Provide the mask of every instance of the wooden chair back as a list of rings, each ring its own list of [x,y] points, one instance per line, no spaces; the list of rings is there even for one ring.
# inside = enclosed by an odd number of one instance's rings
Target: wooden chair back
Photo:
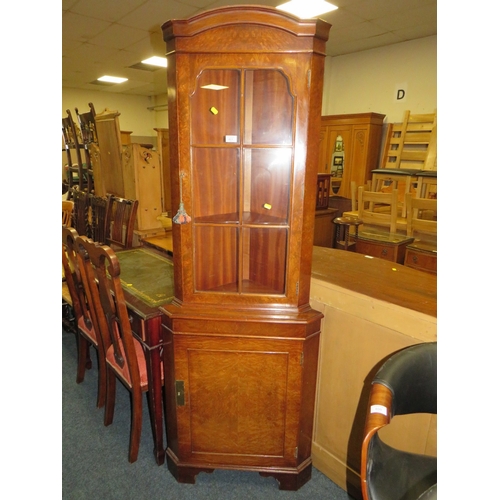
[[[105,354],[109,344],[107,335],[107,331],[102,329],[98,315],[98,306],[99,297],[96,286],[96,274],[89,256],[89,249],[94,247],[96,243],[86,236],[77,236],[74,240],[74,250],[76,254],[76,260],[79,273],[80,284],[79,285],[84,302],[82,306],[84,314],[84,321],[78,324],[78,348],[78,365],[77,382],[82,381],[85,373],[85,362],[88,357],[88,353],[89,345],[93,345],[96,349],[98,358],[98,394],[97,407],[102,407],[105,403],[107,379],[105,364]]]
[[[96,196],[91,193],[88,197],[88,201],[90,214],[90,235],[91,239],[100,244],[106,244],[107,240],[106,225],[106,216],[109,203],[109,197]]]
[[[437,166],[437,113],[417,114],[411,114],[408,109],[404,114],[402,123],[398,123],[388,124],[387,128],[383,154],[380,168],[397,169],[436,170]]]
[[[89,193],[94,190],[94,174],[92,157],[90,148],[92,144],[97,144],[97,134],[95,122],[95,110],[93,104],[89,103],[90,110],[88,112],[80,114],[77,107],[75,110],[81,134],[81,140],[85,158],[85,172],[86,188]]]
[[[407,211],[407,235],[413,237],[416,233],[437,236],[437,199],[421,198],[415,198],[408,194],[406,199]]]
[[[97,130],[96,131],[95,116],[96,116],[95,109],[93,103],[89,103],[90,110],[85,113],[79,113],[79,109],[75,107],[75,111],[80,128],[82,136],[82,142],[84,145],[88,145],[92,143],[98,143]]]
[[[355,181],[351,181],[351,211],[353,212],[357,212],[358,210],[358,188],[361,186],[358,186]],[[366,190],[371,191],[371,180],[368,180],[366,184],[362,186],[361,187]]]
[[[93,292],[98,299],[95,303],[98,318],[101,329],[105,334],[108,344],[107,349],[111,349],[112,356],[117,365],[123,370],[127,369],[130,375],[131,384],[140,387],[139,369],[133,341],[133,336],[127,308],[120,279],[120,267],[118,257],[112,248],[106,245],[99,245],[94,242],[91,246],[87,245],[86,249],[95,272],[96,280],[92,283]],[[123,381],[129,386],[129,382]]]
[[[390,233],[395,233],[397,228],[398,200],[397,201],[398,192],[394,191],[387,193],[371,191],[365,190],[363,186],[359,186],[358,191],[358,217],[363,221],[363,225],[378,226],[389,228]]]
[[[84,190],[84,183],[83,162],[81,152],[82,148],[81,137],[69,109],[66,110],[67,116],[62,118],[62,136],[67,157],[68,171],[69,195],[71,198],[76,174],[78,179],[78,186],[80,190]]]
[[[72,226],[72,222],[73,210],[74,202],[69,200],[63,200],[62,203],[62,225],[66,227],[70,227]]]
[[[73,190],[73,200],[74,204],[73,215],[73,226],[76,230],[79,235],[90,236],[89,202],[89,196],[87,192],[82,191],[78,190]]]
[[[108,195],[108,202],[106,224],[107,244],[114,248],[123,249],[132,248],[133,240],[133,232],[136,224],[138,205],[138,200],[127,199],[112,195]]]
[[[62,264],[67,287],[70,294],[76,322],[78,323],[81,318],[90,317],[89,312],[86,308],[85,299],[83,292],[81,277],[77,261],[77,257],[75,240],[78,236],[77,232],[74,228],[62,226]]]

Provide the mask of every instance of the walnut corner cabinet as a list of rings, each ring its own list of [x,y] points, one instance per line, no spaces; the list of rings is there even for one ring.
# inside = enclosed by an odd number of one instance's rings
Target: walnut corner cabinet
[[[272,8],[256,6],[235,6],[210,10],[186,20],[170,20],[161,27],[167,47],[167,69],[173,225],[174,287],[176,296],[170,305],[162,307],[163,317],[166,421],[168,445],[166,452],[168,468],[179,482],[194,483],[198,472],[228,469],[255,471],[278,480],[280,489],[297,490],[312,477],[311,447],[321,315],[309,306],[324,58],[330,25],[322,20],[301,20]]]

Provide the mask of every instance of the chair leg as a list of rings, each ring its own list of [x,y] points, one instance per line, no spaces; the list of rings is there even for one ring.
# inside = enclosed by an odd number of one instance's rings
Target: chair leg
[[[131,390],[131,411],[132,415],[129,450],[129,462],[132,463],[136,461],[138,456],[142,427],[142,392],[139,390]]]
[[[101,349],[97,348],[98,362],[98,389],[97,404],[97,408],[102,408],[105,404],[106,397],[107,375],[107,366],[104,353],[102,347]]]
[[[105,367],[106,373],[106,395],[105,404],[104,425],[106,426],[110,425],[113,421],[116,395],[116,376],[112,369],[107,366],[107,363]]]
[[[77,336],[78,358],[77,367],[77,375],[76,382],[80,383],[84,380],[85,370],[91,368],[92,364],[90,358],[89,343],[82,335],[78,333]]]

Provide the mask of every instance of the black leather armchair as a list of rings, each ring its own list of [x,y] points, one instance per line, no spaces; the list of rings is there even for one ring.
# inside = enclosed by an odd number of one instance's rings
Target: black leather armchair
[[[411,500],[437,498],[437,457],[410,453],[393,448],[382,441],[378,434],[378,430],[389,424],[393,416],[417,413],[437,414],[437,342],[414,345],[397,352],[387,360],[374,377],[371,389],[361,454],[361,481],[364,500]]]

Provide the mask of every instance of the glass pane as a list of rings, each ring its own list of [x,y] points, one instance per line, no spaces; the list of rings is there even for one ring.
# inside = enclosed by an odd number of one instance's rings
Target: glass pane
[[[217,148],[192,148],[193,170],[193,214],[195,222],[235,222],[239,221],[238,210],[239,149]]]
[[[246,144],[285,145],[291,145],[292,141],[293,105],[293,99],[289,91],[288,82],[284,74],[277,70],[246,70],[245,75],[245,133],[244,138]]]
[[[287,228],[262,228],[264,227],[250,228],[246,227],[242,232],[243,258],[243,269],[242,273],[243,285],[242,291],[248,293],[284,294],[285,288],[286,255],[287,243]]]
[[[211,69],[202,71],[197,80],[196,90],[191,97],[191,110],[192,144],[239,144],[239,120],[240,72],[236,70],[219,70]]]
[[[271,224],[288,224],[288,219],[291,167],[291,148],[274,148],[272,149],[245,149],[244,154],[244,169],[243,173],[244,183],[244,210],[243,221],[248,223]]]
[[[238,229],[234,227],[195,225],[193,229],[195,242],[195,290],[200,291],[227,292],[238,292],[238,285],[237,281],[238,277]]]

